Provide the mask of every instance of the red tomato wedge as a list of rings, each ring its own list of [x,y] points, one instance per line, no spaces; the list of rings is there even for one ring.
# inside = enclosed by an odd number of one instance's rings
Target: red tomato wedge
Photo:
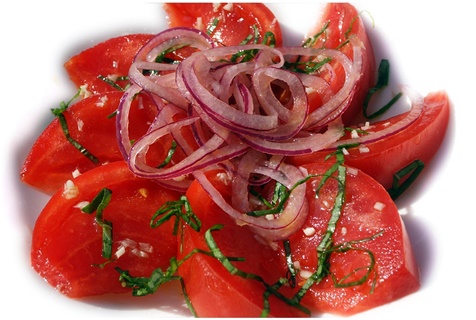
[[[152,34],[132,34],[113,38],[100,43],[93,47],[87,49],[74,56],[64,64],[64,66],[72,82],[78,87],[87,85],[87,90],[92,93],[100,93],[110,91],[112,88],[110,84],[98,77],[100,76],[113,78],[116,77],[127,76],[131,64],[136,54],[142,46],[150,40],[153,36]],[[118,81],[117,84],[123,88],[129,81]]]
[[[116,110],[123,94],[119,91],[111,91],[106,93],[94,95],[80,100],[71,106],[63,113],[67,122],[71,137],[78,142],[92,154],[99,159],[99,163],[94,163],[73,146],[66,138],[58,119],[54,119],[37,139],[25,161],[20,174],[22,181],[49,194],[54,192],[63,185],[66,180],[72,178],[72,173],[76,170],[82,173],[108,162],[117,161],[123,159],[116,139],[116,120],[114,116],[110,117]],[[156,107],[147,95],[141,95],[139,99],[135,99],[132,110],[130,131],[132,139],[136,139],[145,133],[157,112]]]
[[[55,193],[40,214],[33,231],[31,253],[31,262],[34,269],[52,286],[65,295],[71,297],[81,297],[130,291],[122,286],[119,280],[119,273],[113,268],[118,267],[139,276],[148,276],[155,268],[168,266],[170,258],[175,256],[177,245],[176,236],[172,235],[173,227],[173,220],[153,230],[150,226],[150,221],[153,215],[165,202],[178,199],[179,195],[163,188],[152,181],[137,178],[129,170],[125,162],[114,162],[94,169],[72,180],[78,192],[76,196],[71,198],[65,197],[62,189]],[[91,201],[105,187],[112,191],[111,199],[103,212],[103,219],[112,223],[113,242],[112,253],[113,260],[102,267],[98,266],[108,261],[101,256],[102,250],[102,229],[95,220],[95,213],[87,214],[77,207],[84,201]],[[115,252],[122,254],[116,257]]]
[[[264,34],[269,31],[274,34],[276,41],[276,46],[282,45],[282,35],[280,26],[274,15],[265,4],[259,3],[241,3],[225,4],[203,3],[166,3],[163,7],[168,15],[169,23],[169,27],[187,27],[196,28],[205,32],[210,29],[209,35],[219,44],[227,46],[238,45],[250,35],[254,35],[254,25],[259,33],[259,42],[263,41]]]
[[[315,28],[308,32],[307,37],[312,37],[322,31],[327,24],[325,31],[316,40],[312,47],[320,48],[321,47],[334,49],[338,48],[352,60],[353,58],[353,50],[351,45],[345,44],[350,36],[356,36],[362,43],[362,67],[361,76],[354,88],[353,93],[353,100],[343,116],[343,120],[345,124],[358,123],[362,116],[363,104],[367,91],[375,85],[376,69],[376,63],[373,49],[362,19],[360,18],[360,14],[354,6],[348,3],[327,3],[324,8],[322,14]],[[325,76],[335,92],[341,87],[345,79],[345,75],[342,70],[337,67],[336,74]],[[310,103],[319,103],[318,101],[313,102],[313,97],[312,95]]]
[[[438,150],[445,136],[449,121],[450,111],[450,102],[447,93],[443,91],[429,93],[425,98],[423,112],[418,120],[402,131],[381,140],[365,144],[370,152],[361,153],[358,148],[348,148],[349,154],[345,156],[345,164],[358,168],[373,177],[387,189],[391,188],[394,174],[418,158],[426,164],[430,162]],[[326,150],[307,155],[290,158],[288,161],[294,164],[302,164],[323,161],[330,151]],[[402,114],[375,123],[367,130],[376,132],[401,119],[406,114]]]
[[[263,295],[265,288],[262,283],[230,274],[217,259],[196,253],[178,269],[179,275],[183,277],[187,293],[196,312],[199,317],[259,317],[263,308]],[[183,241],[177,258],[181,258],[195,248],[209,250],[204,237],[204,232],[216,224],[221,224],[225,226],[222,230],[212,233],[220,249],[226,255],[232,257],[245,257],[245,262],[235,262],[234,265],[242,271],[258,274],[271,284],[281,276],[281,256],[270,247],[260,242],[250,230],[245,227],[238,227],[228,215],[219,209],[213,201],[197,182],[193,182],[186,194],[190,202],[193,211],[203,223],[200,233],[185,225],[183,229]],[[295,308],[291,308],[286,304],[272,296],[270,300],[271,310],[270,316],[293,317],[306,315]],[[229,197],[231,191],[229,186],[225,185],[216,171],[211,171],[206,174],[225,197]]]
[[[356,249],[343,253],[332,253],[330,257],[330,270],[337,280],[354,281],[362,276],[363,268],[369,265],[367,250],[375,257],[375,264],[368,279],[361,284],[345,288],[336,288],[330,274],[320,284],[312,286],[301,302],[315,313],[327,313],[349,315],[385,304],[419,289],[419,274],[407,234],[395,205],[385,190],[369,176],[357,170],[351,170],[346,179],[345,205],[333,237],[333,245],[351,244]],[[224,212],[220,210],[198,183],[194,182],[187,193],[193,211],[204,223],[203,230],[198,233],[185,226],[184,231],[182,255],[197,247],[207,250],[203,232],[214,224],[225,224],[224,229],[213,233],[218,249],[227,257],[242,257],[246,261],[232,262],[239,270],[258,275],[271,284],[287,276],[286,258],[281,242],[270,246],[261,241],[244,226],[237,226]],[[183,277],[189,297],[199,316],[209,317],[220,316],[259,316],[263,306],[264,286],[259,282],[233,275],[215,258],[205,255],[195,254],[179,268],[179,274]],[[293,261],[298,262],[301,270],[314,272],[317,265],[317,248],[326,229],[336,194],[336,180],[331,178],[316,198],[315,187],[318,183],[318,178],[313,178],[309,181],[307,198],[312,208],[302,230],[313,230],[310,236],[301,231],[289,238]],[[270,310],[272,316],[304,315],[294,308],[273,296]],[[230,196],[230,187],[217,176],[210,173],[211,180],[225,197]],[[323,174],[332,164],[323,163],[303,166],[312,174]],[[300,286],[305,280],[303,272],[298,274],[296,280]],[[290,298],[293,294],[286,285],[281,292]],[[371,293],[373,280],[377,279],[373,293]],[[351,276],[353,269],[362,269]]]
[[[352,169],[347,171],[346,177],[344,209],[338,222],[333,237],[333,245],[351,244],[354,249],[343,253],[332,252],[330,259],[330,271],[338,281],[342,279],[344,284],[356,281],[367,271],[364,267],[369,266],[370,256],[362,250],[367,250],[372,253],[375,259],[375,266],[368,279],[362,285],[340,288],[336,288],[331,277],[327,277],[318,285],[311,287],[310,292],[304,296],[303,303],[313,308],[319,313],[333,313],[343,315],[350,315],[382,305],[417,291],[420,286],[419,273],[408,236],[396,206],[385,189],[364,172]],[[298,261],[302,270],[313,271],[316,267],[317,261],[316,248],[319,244],[329,218],[337,189],[337,181],[331,178],[316,198],[314,188],[308,188],[308,199],[311,210],[307,221],[303,226],[303,230],[316,230],[313,235],[307,237],[304,233],[297,233],[290,238],[294,260]],[[325,163],[304,165],[310,174],[321,174],[330,166]],[[320,178],[307,183],[316,186]],[[372,285],[375,278],[375,288],[371,294]]]

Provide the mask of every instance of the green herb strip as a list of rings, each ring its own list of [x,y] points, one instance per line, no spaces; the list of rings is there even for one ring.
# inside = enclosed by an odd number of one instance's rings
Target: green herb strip
[[[327,170],[316,189],[316,193],[317,195],[328,179],[332,177],[337,172],[336,178],[338,183],[338,189],[333,208],[331,212],[331,216],[328,222],[326,230],[322,239],[318,246],[317,251],[318,259],[316,271],[309,277],[293,298],[293,300],[299,302],[304,296],[307,291],[315,284],[317,284],[330,273],[329,266],[329,260],[333,243],[332,237],[335,231],[337,223],[340,217],[342,211],[345,198],[346,169],[343,165],[344,157],[342,151],[338,150],[334,154],[336,157],[336,163]]]
[[[206,32],[208,36],[211,36],[213,32],[214,32],[217,27],[219,23],[220,19],[216,18],[214,18],[210,25],[207,27],[207,31]]]
[[[312,37],[308,38],[303,44],[302,46],[306,48],[313,47],[316,43],[318,38],[322,35],[326,35],[325,33],[329,26],[330,21],[327,21],[324,25],[322,29]]]
[[[176,218],[173,234],[176,235],[178,234],[178,230],[179,224],[180,219],[192,227],[192,229],[198,232],[201,228],[202,224],[199,218],[194,214],[192,210],[189,202],[186,196],[181,196],[179,200],[175,201],[169,201],[162,205],[155,213],[152,218],[150,222],[151,227],[156,228],[158,227],[175,216]]]
[[[255,57],[259,50],[255,49],[248,50],[243,50],[239,51],[230,58],[231,63],[243,62],[247,62],[251,60]],[[254,44],[258,44],[260,35],[258,28],[253,24],[253,34],[248,35],[239,45]],[[276,43],[275,35],[271,32],[266,32],[263,37],[262,44],[267,46],[274,47]]]
[[[112,193],[111,189],[103,188],[90,203],[81,209],[83,213],[91,214],[96,211],[96,221],[102,229],[102,256],[107,259],[110,259],[112,255],[112,246],[113,242],[112,229],[112,223],[109,221],[103,219],[103,211],[107,206],[111,199]]]
[[[160,63],[175,64],[177,64],[181,61],[177,60],[174,60],[167,57],[166,56],[166,55],[174,52],[182,48],[190,46],[189,44],[180,44],[182,45],[178,45],[168,48],[162,52],[156,57],[155,62]],[[153,75],[159,74],[155,71],[150,71],[150,74],[155,74]]]
[[[364,248],[353,246],[356,244],[373,240],[383,234],[383,231],[382,231],[372,236],[367,238],[343,243],[331,248],[330,252],[343,253],[351,250],[360,251],[368,255],[370,261],[368,266],[360,267],[355,269],[350,273],[338,281],[332,273],[332,277],[335,287],[343,288],[348,287],[360,285],[364,283],[369,279],[371,274],[374,273],[374,276],[370,292],[372,294],[375,288],[376,283],[378,274],[375,270],[375,257],[372,251]],[[366,272],[360,279],[353,281],[346,282],[346,280],[356,273],[361,270],[366,270]]]
[[[129,271],[116,267],[115,268],[119,273],[119,279],[124,287],[128,287],[133,289],[132,294],[134,296],[143,296],[155,293],[160,286],[170,281],[176,280],[180,281],[182,290],[187,306],[194,316],[198,317],[187,294],[183,280],[180,276],[175,275],[180,265],[193,255],[201,251],[197,249],[193,251],[183,259],[179,261],[174,257],[169,260],[170,264],[164,273],[160,268],[155,269],[152,273],[150,277],[135,277],[130,275]]]
[[[176,150],[177,146],[177,144],[174,139],[174,141],[172,141],[171,146],[165,159],[157,168],[162,168],[169,164]]]
[[[281,183],[277,182],[275,188],[273,195],[273,198],[269,201],[251,188],[250,193],[258,198],[265,206],[269,208],[269,209],[258,210],[246,212],[247,215],[256,217],[260,216],[264,216],[270,214],[277,214],[282,213],[285,203],[290,196],[293,189],[299,185],[295,185],[291,190],[287,190],[287,188]]]
[[[214,253],[196,248],[184,256],[181,260],[177,260],[176,257],[172,257],[169,261],[169,266],[164,272],[162,269],[158,268],[153,271],[150,277],[134,277],[127,270],[123,270],[118,267],[114,267],[120,274],[119,279],[124,287],[128,287],[133,289],[132,294],[134,296],[143,296],[155,293],[160,286],[170,281],[178,280],[180,282],[187,306],[195,317],[198,316],[195,311],[186,291],[184,282],[181,277],[176,275],[178,268],[187,260],[197,253],[203,254],[211,257],[215,257]],[[222,258],[228,261],[243,261],[243,258],[227,257]]]
[[[295,301],[286,297],[277,291],[282,283],[286,283],[288,279],[279,280],[278,284],[270,285],[263,280],[261,276],[245,272],[237,268],[231,263],[230,259],[225,256],[218,247],[212,235],[212,231],[217,231],[222,229],[224,225],[216,225],[205,232],[205,238],[208,246],[212,254],[226,269],[230,274],[239,276],[245,279],[251,279],[260,282],[265,286],[266,290],[263,295],[264,301],[262,316],[268,315],[270,311],[269,306],[268,297],[272,294],[289,305],[298,309],[307,314],[310,314],[310,311],[299,303],[299,301]]]
[[[285,240],[284,239],[283,244],[286,260],[288,270],[287,273],[287,277],[289,285],[293,288],[296,286],[296,276],[297,272],[292,259],[292,255],[290,242],[289,240]]]
[[[60,107],[51,109],[52,114],[55,115],[59,122],[65,137],[69,143],[75,147],[79,152],[85,156],[94,163],[97,164],[99,163],[99,159],[88,151],[88,150],[77,141],[73,138],[71,136],[67,122],[66,118],[64,115],[64,113],[75,98],[76,99],[79,95],[79,89],[78,92],[72,99],[67,102],[61,102]]]
[[[382,59],[379,66],[378,71],[378,77],[377,82],[374,87],[370,88],[367,94],[363,103],[363,112],[364,116],[368,119],[372,119],[377,117],[383,114],[387,111],[399,100],[402,95],[402,92],[400,92],[393,97],[390,101],[373,113],[368,114],[368,110],[369,104],[371,100],[375,93],[388,86],[389,77],[390,71],[390,64],[388,60]]]
[[[420,160],[416,159],[408,165],[403,168],[394,174],[393,179],[393,183],[392,187],[388,191],[392,199],[394,200],[396,199],[407,190],[409,186],[413,183],[422,171],[426,165]],[[408,177],[405,179],[403,178]]]
[[[116,81],[124,81],[129,80],[129,77],[127,76],[119,76],[115,81],[110,78],[106,76],[100,75],[98,75],[98,79],[99,79],[110,85],[113,88],[120,91],[125,91],[127,88],[127,86],[124,88],[119,85]]]

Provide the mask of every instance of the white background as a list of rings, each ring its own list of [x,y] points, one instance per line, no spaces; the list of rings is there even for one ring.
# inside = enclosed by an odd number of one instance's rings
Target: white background
[[[126,33],[144,32],[157,33],[165,26],[164,14],[159,4],[143,1],[28,1],[3,2],[0,12],[1,42],[0,56],[1,136],[0,181],[1,189],[0,238],[3,248],[0,265],[0,314],[12,312],[18,318],[45,316],[50,318],[115,317],[156,317],[165,311],[170,316],[190,316],[177,298],[179,294],[172,287],[170,296],[153,296],[142,300],[120,297],[103,302],[99,299],[76,301],[62,297],[46,284],[29,267],[30,234],[36,217],[47,198],[20,184],[18,177],[20,167],[36,137],[52,118],[49,110],[61,101],[69,99],[75,91],[67,79],[62,65],[69,57],[83,49],[110,37]],[[407,84],[423,94],[442,89],[447,91],[452,101],[451,123],[442,149],[409,194],[402,197],[398,202],[417,254],[422,276],[422,287],[420,291],[399,301],[357,316],[366,318],[451,317],[473,314],[475,271],[473,263],[475,226],[474,185],[475,172],[472,155],[476,103],[474,97],[476,91],[474,43],[475,20],[469,2],[457,1],[446,2],[364,1],[355,4],[360,9],[369,11],[370,15],[364,14],[378,58],[388,58],[392,64],[392,84]],[[270,4],[282,26],[285,37],[299,39],[319,15],[315,6],[302,2],[285,5]],[[374,26],[369,22],[372,15]]]

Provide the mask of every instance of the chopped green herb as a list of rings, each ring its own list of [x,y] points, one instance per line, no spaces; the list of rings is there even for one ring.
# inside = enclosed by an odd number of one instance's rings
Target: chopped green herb
[[[168,48],[160,53],[156,58],[154,62],[161,63],[176,64],[180,62],[178,60],[170,59],[167,55],[176,51],[182,48],[189,46],[188,44],[181,44],[183,45],[179,45]],[[152,74],[156,74],[157,73],[153,71],[149,72]]]
[[[278,290],[281,285],[286,282],[286,279],[278,281],[278,284],[270,285],[264,281],[264,280],[261,276],[246,272],[243,271],[237,268],[232,264],[230,259],[225,256],[218,247],[212,235],[212,231],[217,231],[222,229],[224,225],[215,225],[206,231],[205,236],[206,241],[209,248],[213,256],[220,261],[223,266],[233,275],[239,276],[245,279],[255,280],[262,283],[266,289],[265,293],[263,294],[264,302],[263,315],[269,314],[269,308],[268,297],[272,294],[289,305],[298,309],[307,314],[310,314],[310,311],[299,303],[299,301],[295,301],[284,296]]]
[[[207,27],[207,31],[206,32],[208,36],[212,35],[212,34],[215,30],[218,25],[218,24],[220,20],[221,19],[215,18],[214,18],[210,25]]]
[[[298,56],[296,61],[292,62],[288,61],[285,62],[283,67],[288,70],[295,72],[301,73],[310,74],[317,72],[321,67],[328,63],[332,61],[332,59],[330,58],[326,58],[321,61],[318,62],[314,61],[300,61],[302,57]]]
[[[409,186],[413,183],[424,168],[424,164],[421,160],[417,159],[412,162],[394,174],[393,179],[393,185],[388,191],[392,199],[394,200],[396,199],[407,190]],[[403,178],[408,177],[405,179]]]
[[[200,219],[194,214],[189,202],[186,196],[181,196],[179,200],[175,201],[169,201],[160,207],[153,216],[150,223],[151,227],[154,228],[158,227],[175,216],[176,218],[174,229],[175,236],[178,232],[179,223],[180,219],[181,219],[196,231],[200,231],[201,225],[202,225]]]
[[[124,88],[120,86],[117,82],[118,81],[124,81],[129,80],[129,77],[127,76],[120,76],[113,80],[109,77],[101,75],[98,75],[98,78],[105,82],[115,89],[119,90],[120,91],[124,91],[128,88],[126,87]]]
[[[242,62],[246,62],[251,60],[255,57],[258,52],[258,49],[252,49],[248,50],[243,50],[239,51],[230,58],[231,63]],[[253,24],[253,34],[249,34],[245,39],[241,41],[240,45],[252,44],[257,44],[260,36],[258,28]],[[276,42],[275,35],[271,32],[266,32],[263,38],[262,44],[267,45],[274,48]]]
[[[168,152],[167,156],[165,159],[157,168],[162,168],[169,164],[176,150],[177,144],[174,140],[173,142],[172,140],[171,147]]]
[[[288,240],[284,240],[283,243],[284,250],[285,252],[286,260],[288,271],[287,270],[288,275],[287,276],[288,282],[293,289],[296,285],[296,269],[293,262],[292,257],[290,241]]]
[[[318,38],[323,35],[325,36],[325,33],[328,27],[330,22],[328,20],[324,25],[322,29],[312,37],[308,38],[302,45],[303,47],[308,48],[313,47],[316,43]]]
[[[273,198],[270,202],[263,197],[256,193],[252,192],[259,197],[259,198],[269,209],[258,210],[246,212],[247,215],[256,217],[260,216],[264,216],[270,214],[278,214],[283,212],[284,206],[286,202],[289,198],[293,190],[298,186],[305,182],[304,180],[299,180],[291,189],[287,190],[285,186],[280,183],[276,183],[275,191],[273,194]]]
[[[81,209],[85,213],[90,214],[96,211],[96,221],[102,229],[102,256],[107,259],[110,259],[112,255],[112,246],[113,242],[112,238],[112,223],[109,221],[103,219],[103,211],[107,206],[111,199],[112,193],[111,189],[103,188],[90,203]]]
[[[79,97],[80,91],[79,89],[77,93],[73,98],[67,102],[61,102],[59,108],[54,108],[50,111],[57,117],[65,137],[78,151],[85,156],[94,163],[99,163],[99,159],[91,153],[77,141],[73,138],[71,136],[67,122],[66,118],[64,115],[64,113],[75,98]]]
[[[372,251],[364,248],[353,246],[356,244],[373,240],[383,234],[383,231],[382,231],[370,237],[352,241],[339,244],[330,249],[330,252],[343,253],[352,250],[356,251],[360,251],[368,255],[370,261],[368,266],[359,267],[353,270],[347,275],[343,277],[338,281],[333,273],[331,276],[335,286],[341,288],[361,285],[367,281],[372,273],[373,271],[374,275],[371,288],[370,293],[373,293],[376,283],[377,277],[377,273],[375,269],[375,257]],[[353,281],[345,281],[355,274],[362,270],[366,270],[365,274],[358,279]]]
[[[119,279],[124,287],[128,287],[133,289],[132,294],[134,296],[143,296],[155,293],[160,286],[168,282],[176,280],[180,281],[182,289],[187,305],[194,316],[198,316],[197,315],[187,294],[183,280],[180,276],[176,275],[178,268],[186,261],[194,255],[200,253],[208,256],[215,257],[214,253],[202,249],[195,248],[191,252],[184,256],[181,260],[177,260],[176,257],[172,257],[169,261],[169,266],[164,272],[162,269],[158,268],[153,271],[150,277],[135,277],[131,275],[129,271],[117,267],[115,268],[120,274]],[[242,258],[224,257],[223,259],[230,261],[242,261]]]
[[[371,119],[379,116],[383,114],[391,108],[399,99],[402,95],[402,92],[400,92],[393,97],[390,101],[373,113],[368,114],[368,110],[369,104],[371,100],[375,93],[388,86],[389,77],[390,71],[390,64],[388,60],[382,59],[379,65],[377,82],[374,87],[370,88],[367,94],[363,103],[363,113],[366,118]]]
[[[299,302],[310,288],[315,284],[317,284],[330,274],[330,265],[329,261],[332,247],[333,247],[333,242],[332,237],[334,233],[343,208],[345,196],[346,167],[342,166],[343,157],[342,153],[336,153],[338,160],[335,165],[328,169],[317,188],[316,192],[319,192],[325,182],[326,181],[337,172],[338,189],[333,208],[331,212],[331,216],[328,222],[327,227],[322,239],[317,248],[318,261],[316,270],[306,281],[293,298],[293,300]]]
[[[121,281],[122,285],[133,289],[132,294],[134,296],[143,296],[155,293],[160,286],[168,282],[176,280],[180,281],[187,306],[194,316],[198,316],[197,315],[186,292],[183,280],[180,276],[175,275],[179,266],[185,261],[193,255],[201,251],[197,249],[193,251],[183,259],[178,262],[175,257],[171,257],[169,266],[164,273],[160,268],[155,269],[152,273],[150,277],[135,277],[130,275],[129,271],[116,267],[115,268],[119,273],[119,281]]]

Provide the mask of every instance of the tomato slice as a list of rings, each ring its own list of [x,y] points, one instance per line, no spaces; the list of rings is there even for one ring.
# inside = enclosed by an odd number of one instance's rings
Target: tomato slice
[[[448,126],[450,113],[450,102],[447,93],[443,91],[429,93],[425,98],[423,112],[418,120],[408,127],[400,132],[384,139],[366,144],[369,152],[361,153],[358,148],[348,148],[349,154],[345,156],[345,163],[350,166],[358,168],[371,176],[387,189],[392,188],[393,174],[418,159],[426,164],[430,162],[438,150],[444,138]],[[299,165],[311,162],[323,161],[330,151],[320,151],[312,154],[289,158],[289,162]],[[375,123],[367,130],[376,132],[401,119],[406,114],[402,114]]]
[[[112,85],[97,77],[101,76],[113,78],[116,77],[127,76],[131,64],[136,54],[142,46],[150,40],[153,36],[152,34],[131,34],[127,35],[111,38],[81,52],[67,61],[64,66],[72,82],[79,88],[80,86],[87,85],[87,90],[93,94],[111,91]],[[122,87],[128,84],[128,81],[117,81],[117,84]]]
[[[375,259],[375,266],[368,279],[360,285],[340,288],[336,288],[331,276],[326,277],[321,283],[312,287],[303,299],[303,303],[313,308],[319,313],[330,313],[344,315],[350,315],[383,305],[417,291],[420,286],[418,267],[414,258],[409,238],[396,206],[384,188],[362,171],[351,169],[346,173],[345,198],[344,209],[333,236],[333,245],[353,243],[354,249],[343,253],[333,252],[330,258],[330,271],[337,280],[344,280],[343,283],[358,281],[366,271],[365,267],[369,266],[370,256],[362,250],[367,250],[372,253]],[[294,260],[299,262],[301,270],[314,271],[317,264],[316,248],[320,243],[329,219],[337,190],[337,181],[331,178],[316,198],[315,187],[308,188],[308,199],[311,210],[308,219],[303,226],[303,230],[315,230],[310,236],[301,231],[290,238]],[[323,174],[330,164],[324,163],[304,165],[310,174]],[[308,182],[308,186],[317,186],[321,177]],[[375,286],[372,293],[372,286],[375,278]],[[298,279],[298,283],[306,279]]]
[[[332,253],[330,259],[330,270],[337,279],[343,279],[355,269],[362,268],[369,265],[369,256],[364,250],[370,250],[375,258],[375,266],[368,280],[359,285],[345,288],[335,288],[330,274],[319,285],[313,285],[301,302],[314,312],[350,315],[384,304],[416,291],[419,286],[419,275],[408,237],[397,209],[385,189],[365,173],[354,169],[347,173],[344,209],[333,237],[334,245],[358,240],[373,239],[352,244],[360,250],[352,250],[345,253]],[[198,183],[194,182],[187,193],[193,211],[204,223],[202,232],[196,232],[185,225],[181,256],[185,255],[196,247],[208,250],[204,237],[204,231],[216,223],[226,225],[223,229],[213,233],[218,248],[228,257],[243,257],[245,261],[232,263],[240,270],[259,275],[269,283],[273,284],[280,278],[287,278],[286,257],[281,243],[275,243],[271,246],[260,240],[245,226],[239,226],[220,210]],[[231,274],[217,259],[206,255],[196,254],[186,261],[179,269],[179,274],[183,277],[188,295],[199,316],[211,317],[218,316],[258,316],[263,308],[263,284]],[[311,209],[303,230],[314,230],[308,237],[301,230],[289,238],[293,261],[298,262],[301,270],[314,272],[317,265],[317,248],[326,229],[336,192],[336,180],[330,179],[318,196],[314,196],[318,178],[313,178],[308,183],[308,199]],[[304,315],[293,307],[272,296],[271,316],[283,316]],[[211,172],[209,178],[226,198],[230,196],[230,187],[215,173]],[[332,163],[304,165],[310,174],[322,175]],[[285,286],[279,290],[289,298],[298,290]],[[304,273],[298,273],[296,280],[300,286],[305,280]],[[370,293],[375,274],[377,276],[374,292]],[[350,276],[346,281],[355,281]],[[361,278],[360,270],[356,275]]]
[[[122,155],[119,149],[116,136],[116,118],[110,115],[116,111],[123,93],[119,91],[113,91],[95,95],[85,98],[70,106],[64,113],[71,136],[92,154],[99,159],[99,163],[94,163],[73,146],[66,138],[58,119],[54,119],[36,140],[25,161],[20,174],[22,181],[49,194],[53,193],[62,186],[64,182],[72,177],[72,173],[76,170],[83,173],[102,164],[123,159]],[[130,130],[132,139],[136,139],[145,133],[157,112],[156,107],[147,95],[142,95],[133,102]]]
[[[375,85],[376,67],[376,63],[373,49],[362,19],[360,18],[360,14],[354,6],[348,3],[326,3],[319,21],[313,29],[308,32],[308,37],[312,37],[321,32],[326,24],[328,24],[326,30],[321,36],[317,38],[313,46],[317,48],[321,47],[334,49],[338,48],[353,61],[353,50],[351,45],[345,44],[349,37],[356,36],[362,43],[362,67],[361,76],[354,88],[353,93],[353,99],[347,110],[343,115],[344,124],[357,124],[362,118],[363,102],[369,89]],[[345,75],[342,68],[336,67],[335,74],[324,77],[328,80],[335,93],[343,84],[345,79]],[[318,104],[321,102],[316,100],[315,95],[310,95],[310,103]]]
[[[238,45],[250,35],[254,35],[254,25],[259,33],[259,42],[262,43],[264,34],[269,31],[274,34],[276,41],[276,46],[282,46],[282,35],[280,26],[273,13],[265,4],[259,3],[242,3],[224,4],[202,3],[165,3],[164,9],[168,15],[170,27],[187,27],[196,28],[205,32],[210,29],[209,35],[218,43],[227,46]]]
[[[243,271],[258,274],[264,277],[265,281],[271,284],[281,277],[281,258],[271,247],[261,243],[248,228],[238,226],[226,213],[222,212],[197,182],[193,182],[186,194],[189,200],[193,211],[202,221],[202,227],[200,232],[195,231],[187,225],[184,226],[181,247],[178,256],[179,260],[196,248],[209,250],[204,237],[204,232],[216,224],[221,224],[225,226],[222,230],[212,233],[219,248],[227,256],[245,258],[245,261],[235,262],[236,267]],[[195,254],[178,269],[179,275],[183,277],[187,293],[196,312],[199,317],[259,317],[263,308],[263,295],[265,288],[262,283],[230,274],[217,259],[201,254]],[[290,317],[303,316],[303,313],[279,300],[272,295],[270,299],[271,311],[271,316],[281,316]],[[217,171],[208,171],[207,176],[225,197],[229,197],[231,192],[229,186],[224,183]]]
[[[98,167],[72,180],[78,191],[77,196],[70,198],[65,197],[62,189],[55,193],[40,214],[33,230],[31,252],[31,263],[35,271],[61,293],[71,297],[81,297],[130,291],[122,286],[119,280],[119,273],[113,268],[118,267],[136,276],[149,276],[156,267],[166,268],[169,264],[169,259],[175,256],[177,245],[176,236],[172,235],[173,227],[172,220],[153,230],[150,226],[150,220],[158,208],[167,201],[173,201],[179,198],[178,194],[162,187],[150,180],[139,179],[130,172],[125,162],[119,161]],[[101,256],[102,248],[102,229],[95,220],[95,214],[85,214],[77,206],[83,201],[91,201],[103,188],[109,188],[112,192],[111,200],[103,212],[103,218],[112,223],[113,243],[113,260],[109,263]],[[115,252],[123,254],[116,257]],[[104,263],[103,267],[97,266]]]

